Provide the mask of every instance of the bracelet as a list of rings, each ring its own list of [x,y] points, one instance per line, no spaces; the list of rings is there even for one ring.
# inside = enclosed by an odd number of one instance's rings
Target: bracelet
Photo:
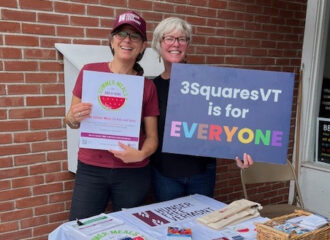
[[[72,122],[72,120],[69,116],[69,112],[67,115],[67,118],[72,127],[75,128],[79,127],[79,122],[77,123]]]

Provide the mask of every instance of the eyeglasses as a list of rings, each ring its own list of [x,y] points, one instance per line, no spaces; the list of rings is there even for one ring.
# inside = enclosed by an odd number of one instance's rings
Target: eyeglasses
[[[130,40],[134,42],[138,42],[142,40],[142,38],[140,34],[132,32],[133,33],[130,33],[125,31],[121,31],[114,34],[114,36],[115,36],[120,40],[124,40],[128,35],[130,39]]]
[[[176,40],[177,40],[179,44],[184,45],[188,43],[189,39],[186,37],[179,37],[169,36],[165,36],[162,38],[165,43],[169,45],[170,45],[174,44]]]

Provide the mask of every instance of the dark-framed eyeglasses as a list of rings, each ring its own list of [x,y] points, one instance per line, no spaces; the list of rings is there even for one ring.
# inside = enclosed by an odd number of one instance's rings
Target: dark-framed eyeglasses
[[[120,31],[115,33],[114,32],[114,36],[118,39],[120,40],[124,40],[128,35],[130,39],[130,40],[134,42],[137,42],[142,41],[142,36],[139,34],[134,32],[130,33],[125,31]]]
[[[175,43],[175,41],[178,41],[179,44],[184,45],[188,43],[189,41],[189,39],[188,38],[184,36],[180,37],[169,36],[165,36],[162,38],[164,42],[165,43],[169,45],[171,45]]]

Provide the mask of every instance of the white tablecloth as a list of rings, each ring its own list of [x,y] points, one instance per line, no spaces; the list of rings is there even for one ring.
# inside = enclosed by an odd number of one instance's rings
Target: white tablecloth
[[[153,238],[159,240],[165,240],[168,226],[184,227],[192,229],[192,240],[206,240],[221,239],[221,237],[226,236],[227,237],[233,233],[237,235],[233,229],[229,229],[222,231],[213,230],[200,224],[195,221],[196,218],[209,212],[226,206],[226,204],[205,196],[197,194],[168,201],[125,210],[108,214],[108,215],[124,221],[126,225],[132,226],[147,234]],[[74,239],[69,233],[70,229],[69,226],[73,224],[74,221],[63,224],[50,233],[48,240],[82,240],[80,239]],[[232,240],[237,238],[228,238]],[[250,236],[248,239],[253,239]]]

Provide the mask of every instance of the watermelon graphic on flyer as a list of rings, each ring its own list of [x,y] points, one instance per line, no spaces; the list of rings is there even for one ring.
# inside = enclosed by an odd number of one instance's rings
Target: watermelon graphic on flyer
[[[117,110],[121,108],[125,103],[127,99],[127,92],[125,87],[123,83],[119,81],[111,80],[107,81],[102,84],[99,90],[99,94],[98,99],[102,107],[108,110]]]

